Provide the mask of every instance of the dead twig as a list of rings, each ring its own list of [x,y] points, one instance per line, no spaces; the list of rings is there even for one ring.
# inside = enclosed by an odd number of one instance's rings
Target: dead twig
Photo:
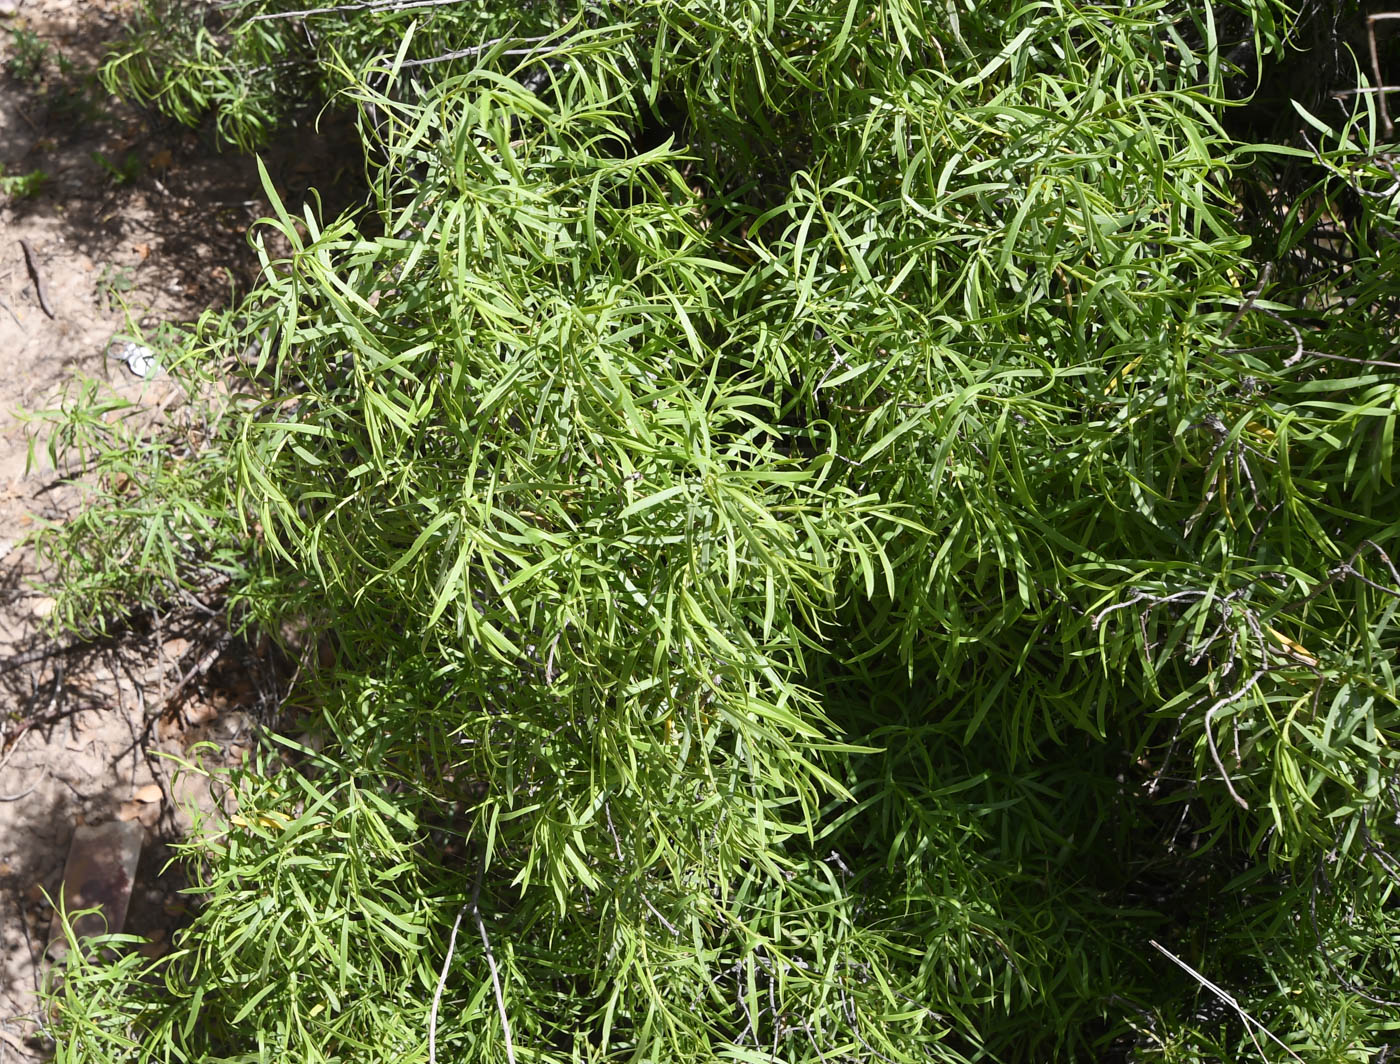
[[[48,775],[49,770],[46,767],[41,773],[39,780],[25,791],[10,795],[0,795],[0,803],[7,803],[17,801],[27,796],[37,790],[39,786]]]
[[[202,657],[181,676],[164,700],[165,710],[168,712],[188,684],[197,677],[203,676],[209,670],[232,641],[232,634],[224,633]]]
[[[30,716],[20,722],[13,735],[8,737],[0,736],[0,750],[8,741],[10,748],[0,759],[0,771],[4,770],[16,753],[21,740],[28,731],[40,723],[48,723],[62,691],[62,669],[55,672],[52,691],[47,705],[40,716]],[[37,684],[33,694],[38,695]]]
[[[1375,29],[1375,25],[1377,21],[1400,17],[1398,13],[1378,13],[1367,16],[1367,30],[1369,53],[1374,81],[1377,86],[1384,85],[1384,79],[1381,72]],[[1377,96],[1380,114],[1385,133],[1388,137],[1393,133],[1394,127],[1389,112],[1386,92],[1379,92]]]
[[[502,1023],[506,1057],[508,1064],[516,1064],[511,1028],[503,996],[502,984],[489,937],[479,909],[479,895],[484,875],[485,857],[484,851],[468,906],[481,938],[492,982],[494,994],[499,1016]]]
[[[1273,269],[1273,263],[1266,263],[1260,273],[1257,285],[1241,305],[1222,333],[1222,339],[1227,338],[1246,314],[1255,304],[1262,294],[1271,277]]]
[[[337,14],[355,11],[387,11],[393,13],[411,10],[461,4],[466,0],[361,0],[355,2],[290,11],[265,13],[254,16],[247,20],[248,24],[265,21],[284,20],[326,14]]]
[[[0,305],[10,316],[21,330],[25,330],[21,321],[14,311],[4,299],[0,297]]]
[[[550,35],[528,38],[520,38],[506,37],[493,39],[474,46],[423,59],[407,60],[400,64],[400,69],[417,67],[460,59],[475,57],[506,41],[515,41],[521,43],[541,43],[549,40],[555,35]],[[514,48],[504,50],[498,54],[504,56],[528,56],[538,54],[538,48]]]
[[[67,655],[92,644],[76,642],[74,643],[57,643],[34,649],[21,654],[15,655],[0,662],[0,675],[26,665],[45,660],[51,657]]]
[[[1255,671],[1238,690],[1229,696],[1219,699],[1206,711],[1203,721],[1209,753],[1233,800],[1242,808],[1248,810],[1250,805],[1236,790],[1220,756],[1213,732],[1214,718],[1219,711],[1240,700],[1256,685],[1260,678],[1268,674],[1269,668],[1263,668]]]
[[[40,306],[43,311],[50,319],[54,319],[56,316],[48,300],[36,253],[26,239],[20,238],[18,242],[24,253],[29,273],[34,283],[37,297]]]
[[[1242,1007],[1234,997],[1208,979],[1198,971],[1154,940],[1148,940],[1152,946],[1193,978],[1204,988],[1233,1010],[1244,1023],[1251,1039],[1263,1057],[1263,1051],[1253,1033],[1256,1028],[1281,1048],[1293,1059],[1302,1062],[1302,1058],[1285,1043]]]
[[[451,930],[447,951],[431,1003],[429,1018],[429,1064],[436,1064],[436,1027],[441,998],[453,956],[455,952],[457,935],[463,917],[468,907],[465,903],[458,911]]]

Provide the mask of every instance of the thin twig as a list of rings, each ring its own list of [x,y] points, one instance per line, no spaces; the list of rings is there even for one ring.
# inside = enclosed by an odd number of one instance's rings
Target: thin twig
[[[458,911],[451,930],[447,951],[431,1003],[429,1018],[429,1064],[436,1064],[436,1031],[438,1011],[448,972],[455,951],[457,936],[460,924],[468,907],[465,903]]]
[[[1194,968],[1162,946],[1155,940],[1149,940],[1151,945],[1175,964],[1191,976],[1203,987],[1236,1012],[1248,1029],[1256,1028],[1278,1045],[1295,1060],[1302,1061],[1301,1057],[1259,1021],[1246,1011],[1233,996],[1212,982]]]
[[[80,642],[49,644],[8,658],[0,662],[0,674],[37,662],[45,660],[50,657],[66,655],[92,644]]]
[[[1259,298],[1270,280],[1273,269],[1273,263],[1266,263],[1261,271],[1257,285],[1240,307],[1221,335],[1222,339],[1228,337],[1244,316],[1254,305]]]
[[[10,316],[21,330],[26,331],[20,319],[7,302],[0,298],[0,308],[3,308]]]
[[[195,678],[207,672],[232,641],[232,635],[225,632],[199,660],[184,673],[164,700],[164,705],[167,712],[190,682]]]
[[[1371,367],[1391,368],[1400,369],[1400,363],[1378,359],[1356,358],[1312,350],[1305,350],[1304,355],[1311,357]]]
[[[361,0],[357,2],[291,11],[264,13],[249,18],[245,24],[276,20],[284,20],[326,14],[337,14],[354,11],[387,11],[394,12],[460,4],[465,0]]]
[[[47,721],[56,705],[61,689],[62,673],[59,671],[55,673],[53,688],[48,704],[40,717],[30,717],[21,722],[12,738],[8,739],[11,745],[9,750],[0,757],[0,773],[7,766],[18,750],[20,742],[26,733],[31,729],[41,720]],[[38,693],[37,685],[35,685],[34,694]],[[0,748],[3,748],[3,741],[0,741]]]
[[[40,306],[44,313],[51,319],[55,319],[55,314],[48,301],[36,254],[27,240],[20,238],[18,242],[23,250],[30,275],[34,282],[37,298]]]
[[[489,937],[479,909],[479,895],[484,875],[485,855],[483,850],[481,862],[468,906],[482,941],[485,955],[492,981],[496,1004],[502,1025],[507,1060],[508,1064],[516,1064],[511,1029],[503,996],[501,980]]]
[[[1242,808],[1248,810],[1250,805],[1236,790],[1219,754],[1213,733],[1214,716],[1221,710],[1243,698],[1269,670],[1265,668],[1256,670],[1242,686],[1230,696],[1217,700],[1207,711],[1203,720],[1209,753],[1221,775],[1229,793],[1237,804]]]
[[[45,768],[42,772],[39,781],[26,790],[12,795],[0,795],[0,803],[5,803],[17,801],[31,794],[38,789],[39,785],[47,777],[49,769]]]
[[[1400,92],[1400,86],[1392,85],[1376,85],[1336,91],[1331,94],[1333,98],[1342,98],[1357,95],[1380,93]]]
[[[1377,85],[1381,84],[1385,81],[1381,72],[1375,30],[1375,21],[1393,16],[1372,14],[1367,19],[1367,31],[1369,51],[1373,76]],[[1382,92],[1377,95],[1384,130],[1387,137],[1393,133],[1393,126],[1389,112],[1386,93]]]
[[[530,38],[520,38],[506,37],[493,39],[474,46],[423,59],[407,60],[399,64],[400,69],[417,67],[466,58],[473,58],[506,41],[518,41],[522,43],[540,43],[550,40],[552,35]],[[497,54],[504,56],[528,56],[538,54],[538,48],[516,48],[505,50]]]
[[[673,936],[679,936],[680,932],[663,914],[661,914],[644,893],[639,895],[644,904],[647,908]]]

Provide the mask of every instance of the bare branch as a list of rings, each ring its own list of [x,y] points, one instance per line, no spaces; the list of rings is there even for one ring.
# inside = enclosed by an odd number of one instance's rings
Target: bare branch
[[[522,38],[506,37],[493,39],[474,46],[423,59],[407,60],[400,64],[400,69],[422,66],[466,58],[473,58],[506,41],[517,41],[523,43],[540,43],[550,40],[553,34],[530,38]],[[504,56],[526,56],[538,54],[538,48],[513,48],[497,53]]]
[[[432,1000],[429,1015],[429,1064],[436,1064],[436,1034],[437,1018],[441,999],[450,965],[455,952],[457,935],[461,921],[467,909],[465,903],[458,911],[451,930],[447,951]]]
[[[1266,263],[1260,273],[1258,283],[1221,334],[1222,338],[1228,337],[1248,311],[1253,307],[1271,278],[1273,269],[1273,263]]]
[[[489,937],[478,904],[481,885],[484,874],[485,856],[484,851],[481,863],[468,907],[474,920],[481,938],[492,982],[495,1000],[502,1025],[505,1044],[506,1057],[508,1064],[516,1064],[511,1027],[503,997],[502,984]]]
[[[1207,711],[1204,718],[1204,726],[1209,752],[1230,794],[1237,804],[1246,810],[1250,808],[1248,802],[1237,792],[1220,756],[1213,734],[1213,717],[1221,710],[1243,698],[1269,670],[1265,667],[1256,670],[1243,685],[1230,696],[1217,700]]]
[[[1350,357],[1304,348],[1301,352],[1302,356],[1372,367],[1391,368],[1400,369],[1400,363],[1378,359]],[[1287,349],[1284,345],[1267,344],[1244,347],[1224,348],[1224,352],[1230,354],[1257,354]],[[1286,364],[1290,366],[1296,364],[1298,353],[1297,348]]]

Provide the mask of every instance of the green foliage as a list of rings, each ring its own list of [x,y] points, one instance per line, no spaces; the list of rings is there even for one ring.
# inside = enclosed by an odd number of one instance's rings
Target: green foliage
[[[123,185],[132,183],[140,175],[142,163],[138,152],[127,151],[120,160],[114,160],[101,151],[94,151],[89,154],[93,161],[107,174],[114,184]]]
[[[276,209],[257,241],[264,282],[235,313],[206,316],[163,357],[202,413],[187,453],[121,425],[94,389],[52,414],[56,448],[116,493],[40,543],[63,572],[58,616],[86,630],[216,572],[232,579],[231,618],[274,634],[295,624],[336,651],[305,683],[327,745],[233,773],[226,814],[186,846],[204,904],[172,954],[154,965],[77,966],[61,987],[59,1060],[580,1061],[1367,1060],[1389,1049],[1397,973],[1394,903],[1397,621],[1394,300],[1397,206],[1373,111],[1306,116],[1310,147],[1238,143],[1221,124],[1240,33],[1277,62],[1292,16],[1281,3],[973,4],[615,1],[477,12],[470,4],[253,21],[274,4],[231,5],[217,30],[166,4],[107,69],[112,82],[190,119],[211,107],[229,138],[252,143],[290,106],[262,66],[296,60],[359,116],[373,170],[377,223]],[[1272,232],[1240,207],[1278,161],[1299,157],[1313,174]],[[1297,263],[1326,229],[1337,265],[1319,285]],[[454,61],[423,62],[482,39],[492,43]]]
[[[32,31],[22,27],[17,27],[9,30],[9,56],[6,66],[11,79],[21,82],[37,82],[42,80],[49,55],[49,45],[40,38]]]
[[[21,174],[5,174],[3,166],[0,166],[0,195],[16,199],[32,198],[38,195],[49,180],[49,175],[43,169],[37,169]]]

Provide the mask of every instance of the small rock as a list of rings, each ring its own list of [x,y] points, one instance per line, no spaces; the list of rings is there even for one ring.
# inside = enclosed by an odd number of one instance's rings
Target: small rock
[[[71,921],[75,936],[82,937],[119,932],[124,924],[145,831],[139,823],[111,821],[95,827],[82,826],[75,831],[64,873],[61,891],[62,907],[68,914],[96,907],[101,911]],[[67,950],[60,914],[55,912],[49,931],[49,951],[61,953]]]
[[[192,645],[191,640],[178,636],[172,636],[163,643],[162,650],[166,658],[177,662],[187,654]]]

